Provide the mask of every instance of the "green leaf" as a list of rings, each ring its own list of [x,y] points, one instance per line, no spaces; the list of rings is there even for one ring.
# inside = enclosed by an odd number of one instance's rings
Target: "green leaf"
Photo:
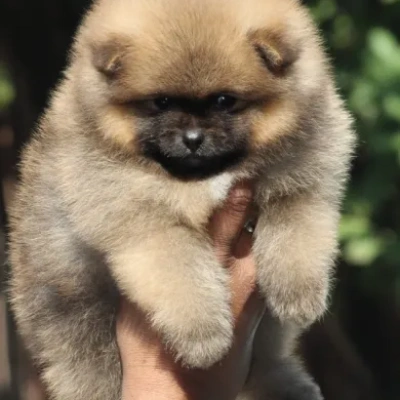
[[[393,94],[385,97],[383,101],[383,108],[384,110],[386,115],[390,118],[398,122],[400,122],[400,94]]]
[[[9,106],[14,99],[15,96],[14,89],[12,85],[11,80],[4,66],[0,64],[0,109],[3,109]]]
[[[350,215],[344,215],[341,220],[340,227],[340,236],[342,240],[349,239],[356,237],[361,237],[367,235],[371,231],[371,227],[370,220],[366,216]]]
[[[320,0],[317,5],[312,8],[312,12],[316,20],[321,23],[322,22],[331,19],[335,16],[337,9],[336,3],[332,0]]]
[[[383,241],[379,238],[375,237],[366,237],[364,238],[357,238],[351,240],[345,245],[343,255],[346,261],[356,266],[365,267],[371,265],[382,253],[384,249],[384,245]]]
[[[356,36],[356,32],[352,18],[347,14],[341,14],[335,18],[334,23],[334,27],[332,39],[334,46],[339,49],[343,49],[351,46],[353,43]]]

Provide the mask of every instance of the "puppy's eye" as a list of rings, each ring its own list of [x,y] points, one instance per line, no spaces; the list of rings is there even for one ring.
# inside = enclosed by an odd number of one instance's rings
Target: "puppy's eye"
[[[160,97],[153,100],[155,108],[161,111],[165,111],[169,109],[171,106],[171,99],[167,97]]]
[[[211,105],[215,108],[222,111],[232,111],[235,107],[236,106],[238,101],[235,97],[228,95],[219,95],[212,98],[211,99]]]

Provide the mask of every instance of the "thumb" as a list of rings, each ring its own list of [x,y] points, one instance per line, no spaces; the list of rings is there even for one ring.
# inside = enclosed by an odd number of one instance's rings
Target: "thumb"
[[[247,220],[251,205],[253,193],[252,192],[252,186],[250,182],[241,182],[234,187],[230,192],[228,198],[222,208],[216,211],[210,222],[210,231],[219,260],[225,264],[227,260],[231,255],[232,247],[238,238]]]

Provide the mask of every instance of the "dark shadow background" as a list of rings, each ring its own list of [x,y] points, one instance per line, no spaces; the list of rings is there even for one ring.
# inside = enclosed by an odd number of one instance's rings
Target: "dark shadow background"
[[[335,64],[339,85],[355,117],[360,143],[352,174],[352,179],[344,209],[341,228],[342,256],[337,275],[338,279],[330,314],[304,337],[302,348],[307,364],[321,386],[327,400],[400,400],[400,111],[400,0],[310,0],[305,2],[311,7],[316,19],[323,31],[329,51]],[[46,104],[49,91],[56,83],[64,66],[68,48],[77,25],[89,1],[85,0],[0,0],[0,132],[1,212],[0,245],[3,246],[6,226],[5,204],[10,200],[15,179],[15,165],[21,147]],[[40,399],[25,356],[18,344],[11,321],[4,311],[4,296],[0,294],[0,399]],[[4,280],[6,270],[0,270],[0,279]],[[0,246],[0,263],[5,255]]]

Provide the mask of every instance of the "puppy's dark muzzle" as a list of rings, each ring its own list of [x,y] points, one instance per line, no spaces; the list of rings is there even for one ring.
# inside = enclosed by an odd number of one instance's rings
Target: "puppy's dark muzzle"
[[[167,155],[153,147],[147,147],[146,155],[158,163],[168,172],[173,176],[179,179],[186,180],[199,180],[208,178],[223,172],[233,167],[241,162],[246,157],[246,150],[242,148],[218,154],[210,155],[199,155],[195,152],[184,156],[175,156]]]

